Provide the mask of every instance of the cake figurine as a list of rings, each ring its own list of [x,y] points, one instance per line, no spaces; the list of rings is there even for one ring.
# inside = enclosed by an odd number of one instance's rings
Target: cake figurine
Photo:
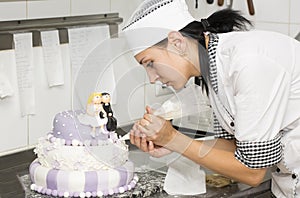
[[[128,145],[118,137],[116,131],[117,126],[111,127],[107,127],[109,116],[113,117],[113,113],[110,105],[104,106],[109,103],[106,96],[103,101],[103,93],[92,93],[88,100],[86,109],[80,110],[70,110],[61,112],[56,114],[53,121],[53,129],[46,135],[40,138],[34,151],[37,157],[30,165],[29,169],[30,177],[32,182],[31,189],[39,193],[55,197],[99,197],[118,193],[122,193],[135,187],[138,179],[134,172],[134,164],[128,158]]]
[[[86,109],[86,112],[79,115],[78,116],[79,121],[83,124],[88,125],[90,125],[92,127],[91,136],[94,137],[99,135],[96,131],[96,127],[100,127],[100,131],[103,133],[107,133],[108,132],[104,130],[104,126],[107,124],[108,120],[106,111],[103,109],[102,94],[103,93],[95,92],[89,96]]]
[[[103,94],[102,92],[102,102],[103,108],[106,113],[107,117],[107,122],[106,127],[109,132],[114,132],[116,130],[117,126],[117,119],[114,117],[110,102],[111,102],[111,98],[109,93],[104,92]],[[113,137],[114,133],[110,133],[109,135],[111,139],[112,139],[116,138],[114,136]]]

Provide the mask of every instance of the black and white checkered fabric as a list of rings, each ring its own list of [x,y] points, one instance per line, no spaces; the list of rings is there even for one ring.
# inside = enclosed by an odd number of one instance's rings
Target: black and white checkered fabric
[[[218,91],[217,73],[216,60],[216,50],[218,43],[218,39],[219,39],[217,34],[212,34],[212,32],[209,36],[208,50],[209,62],[209,77],[211,85],[211,86],[217,95]],[[214,113],[213,112],[214,120],[213,119],[214,132],[216,133],[215,137],[218,138],[230,139],[234,139],[234,135],[231,134],[224,130],[220,124]],[[231,118],[233,119],[233,117],[228,113]],[[227,109],[226,112],[228,112]]]
[[[250,168],[263,168],[273,166],[273,165],[279,163],[282,158],[282,148],[281,141],[282,133],[278,133],[278,135],[273,139],[267,141],[257,142],[236,141],[237,148],[235,152],[235,157],[245,165]]]
[[[235,153],[235,158],[246,166],[250,168],[264,168],[272,166],[278,163],[282,158],[282,150],[281,139],[282,135],[281,131],[275,138],[271,140],[258,142],[240,141],[236,140],[236,145],[237,147]],[[218,43],[218,38],[217,34],[209,33],[210,40],[208,45],[209,65],[209,74],[211,86],[213,90],[217,95],[218,92],[218,85],[216,61],[216,50]],[[234,135],[227,132],[222,128],[214,113],[214,132],[216,133],[215,137],[218,138],[231,139],[235,139]],[[234,120],[233,116],[228,112],[224,106],[221,106],[227,111],[225,111],[232,120]]]

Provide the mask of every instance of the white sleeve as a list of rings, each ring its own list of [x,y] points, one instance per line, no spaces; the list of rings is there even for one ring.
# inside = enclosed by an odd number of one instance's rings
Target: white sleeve
[[[289,93],[290,83],[291,79],[289,73],[285,71],[283,67],[266,56],[250,55],[245,55],[236,62],[238,68],[233,76],[234,98],[236,111],[235,120],[235,136],[237,143],[237,148],[235,154],[237,159],[250,168],[259,168],[271,166],[279,162],[281,159],[282,154],[280,141],[281,137],[280,133],[282,120],[285,114]]]

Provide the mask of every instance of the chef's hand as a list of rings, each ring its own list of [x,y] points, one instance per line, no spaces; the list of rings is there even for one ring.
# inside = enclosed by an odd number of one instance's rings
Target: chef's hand
[[[136,122],[130,132],[130,140],[131,144],[135,145],[140,149],[145,152],[148,152],[151,156],[156,157],[161,157],[171,153],[171,151],[163,147],[155,145],[152,141],[147,141],[146,139],[146,135],[140,132],[140,130],[138,130],[138,126],[139,122]]]
[[[141,133],[146,135],[146,139],[147,141],[151,141],[155,144],[153,145],[162,146],[168,148],[167,146],[176,136],[178,132],[173,128],[171,122],[166,120],[159,116],[155,116],[152,109],[148,106],[146,108],[146,112],[143,117],[137,124],[137,128]]]

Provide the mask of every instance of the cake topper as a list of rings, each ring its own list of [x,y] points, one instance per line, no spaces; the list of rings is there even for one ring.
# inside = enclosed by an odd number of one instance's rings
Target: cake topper
[[[78,117],[79,121],[83,124],[89,125],[93,128],[91,132],[91,136],[94,137],[98,136],[99,135],[96,131],[96,127],[100,127],[100,131],[105,134],[106,133],[107,133],[105,129],[104,131],[104,126],[107,124],[108,120],[106,111],[103,109],[102,98],[102,93],[98,92],[94,92],[89,96],[86,109],[86,113],[85,113],[78,115]]]
[[[110,138],[114,138],[112,137],[111,136],[116,133],[111,133],[114,132],[116,130],[117,126],[117,120],[113,115],[113,113],[110,102],[111,100],[110,94],[105,92],[103,92],[102,95],[102,102],[103,108],[107,115],[108,120],[106,126],[107,129],[110,133]]]

